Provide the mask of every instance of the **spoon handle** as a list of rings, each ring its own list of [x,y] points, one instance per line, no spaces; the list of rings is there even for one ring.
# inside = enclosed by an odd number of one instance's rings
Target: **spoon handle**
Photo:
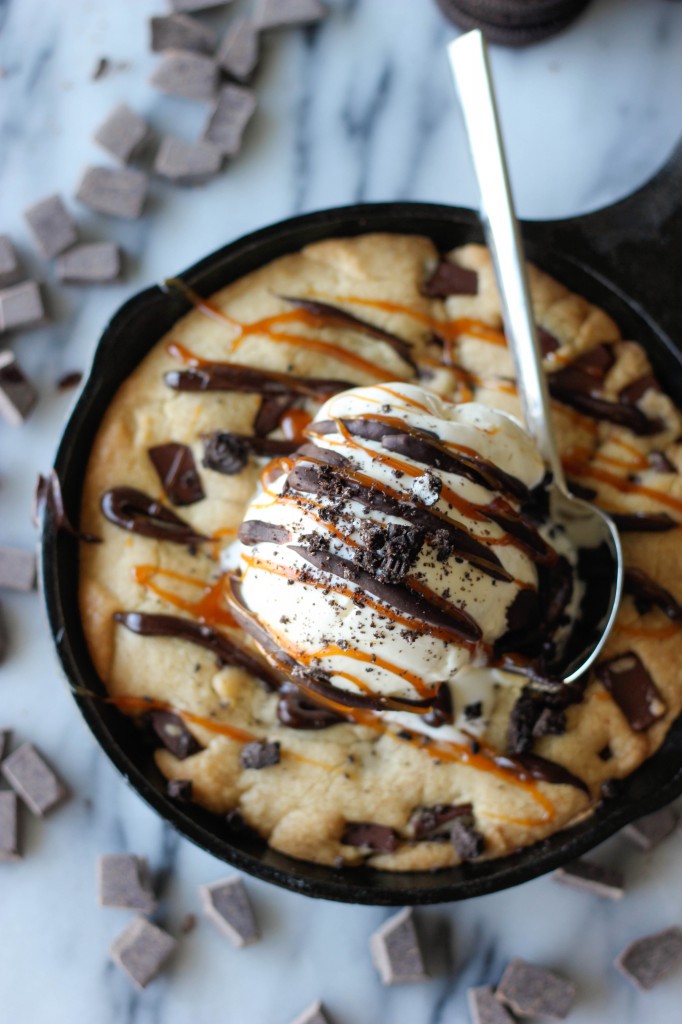
[[[480,194],[480,214],[487,244],[492,256],[499,288],[506,336],[513,356],[527,429],[553,474],[555,483],[563,492],[567,488],[553,433],[550,402],[529,292],[524,253],[510,187],[485,41],[480,31],[476,30],[459,37],[448,46],[449,60],[462,107],[467,135]]]

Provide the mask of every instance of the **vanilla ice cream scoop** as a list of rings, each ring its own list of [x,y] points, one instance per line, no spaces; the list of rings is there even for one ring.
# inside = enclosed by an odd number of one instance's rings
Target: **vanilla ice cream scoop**
[[[349,390],[329,399],[307,431],[309,440],[292,458],[277,460],[264,472],[264,487],[251,504],[241,528],[239,599],[257,629],[256,637],[269,654],[296,665],[299,679],[322,680],[341,703],[382,709],[432,704],[446,683],[450,701],[456,697],[458,673],[470,693],[471,668],[503,664],[506,656],[551,661],[576,602],[573,568],[576,559],[560,530],[545,520],[545,467],[531,440],[514,419],[476,403],[454,405],[415,385],[396,383]]]

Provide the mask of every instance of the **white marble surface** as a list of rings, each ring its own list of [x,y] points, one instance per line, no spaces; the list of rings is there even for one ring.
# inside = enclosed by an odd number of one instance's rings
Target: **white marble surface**
[[[0,670],[0,726],[13,725],[19,739],[32,738],[57,764],[74,792],[72,800],[47,821],[27,821],[25,861],[0,867],[0,1017],[1,1021],[116,1024],[286,1023],[316,997],[323,998],[337,1024],[466,1021],[466,987],[497,980],[509,956],[522,955],[563,971],[580,985],[574,1024],[674,1023],[680,1019],[682,972],[645,997],[637,994],[610,966],[613,956],[633,937],[682,921],[682,835],[677,834],[651,855],[639,854],[618,836],[600,854],[625,868],[630,895],[619,905],[561,889],[549,879],[464,904],[424,909],[418,913],[433,979],[426,985],[382,989],[368,958],[367,937],[389,911],[321,903],[249,881],[265,938],[256,946],[236,952],[206,923],[184,939],[169,971],[140,996],[107,960],[107,946],[127,922],[127,913],[95,907],[94,864],[98,852],[128,850],[148,855],[155,869],[171,871],[164,899],[164,917],[172,930],[197,904],[196,884],[219,878],[230,870],[167,830],[122,783],[81,722],[57,671],[37,594],[1,594],[13,639],[10,659]],[[51,270],[35,258],[22,223],[21,208],[56,189],[71,197],[85,162],[108,162],[89,139],[114,102],[124,99],[162,129],[193,137],[205,116],[202,107],[157,95],[146,83],[154,61],[146,48],[146,19],[164,0],[0,0],[0,225],[20,246],[32,271],[45,280],[54,323],[10,341],[41,390],[41,404],[19,432],[0,425],[0,542],[31,545],[30,498],[36,471],[47,469],[72,396],[55,392],[55,381],[65,370],[84,369],[103,326],[124,298],[241,234],[294,212],[360,200],[407,198],[470,204],[475,196],[460,121],[450,90],[443,46],[453,33],[430,0],[336,0],[328,24],[313,37],[297,32],[269,40],[258,84],[260,108],[242,154],[222,177],[201,190],[180,191],[157,183],[147,215],[138,224],[117,224],[79,209],[84,236],[118,239],[130,253],[128,280],[108,289],[56,289]],[[566,215],[595,207],[631,191],[661,164],[676,142],[682,107],[682,6],[662,0],[595,0],[585,17],[560,37],[522,53],[495,49],[493,60],[520,211],[530,217]],[[91,71],[101,55],[130,66],[92,82]]]

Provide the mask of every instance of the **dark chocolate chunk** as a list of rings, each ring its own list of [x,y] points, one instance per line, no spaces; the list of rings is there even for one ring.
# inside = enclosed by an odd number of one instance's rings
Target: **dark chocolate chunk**
[[[193,793],[193,785],[192,780],[175,778],[168,780],[166,787],[166,793],[168,797],[180,803],[188,803],[192,801]]]
[[[566,730],[566,716],[564,711],[557,709],[544,708],[541,712],[533,728],[533,737],[538,738],[554,735],[563,735]]]
[[[172,712],[159,709],[153,709],[147,713],[150,722],[154,731],[166,749],[178,759],[183,760],[201,751],[202,747],[189,730],[180,716]]]
[[[128,163],[142,147],[151,134],[147,122],[134,111],[125,103],[119,103],[109,114],[105,120],[95,132],[94,141],[122,163]]]
[[[204,456],[202,464],[206,467],[223,474],[234,475],[240,472],[247,465],[249,454],[249,448],[247,440],[231,433],[216,431],[204,439]]]
[[[619,392],[619,398],[626,403],[635,404],[639,401],[648,390],[654,390],[660,392],[660,387],[656,379],[652,373],[646,373],[635,380],[635,381],[624,387]]]
[[[276,741],[257,741],[245,744],[240,753],[240,763],[243,768],[259,770],[276,765],[281,761],[280,743]]]
[[[476,295],[478,291],[478,274],[474,271],[469,270],[445,259],[441,259],[429,278],[424,283],[421,290],[423,295],[433,298],[446,298],[452,295]]]
[[[437,728],[446,724],[452,724],[454,721],[454,710],[451,686],[446,682],[440,685],[436,694],[431,710],[424,716],[423,721],[429,726]]]
[[[204,499],[205,495],[191,448],[184,444],[171,442],[148,449],[149,456],[159,477],[165,493],[175,506],[188,506]]]
[[[482,717],[483,711],[483,706],[481,701],[474,701],[476,702],[471,702],[464,707],[464,716],[467,721],[472,721]]]
[[[629,944],[618,957],[615,962],[616,967],[639,989],[645,991],[651,990],[665,977],[682,963],[682,927],[672,927],[657,933],[644,937]]]
[[[665,532],[677,528],[678,524],[671,516],[664,512],[657,513],[653,512],[642,512],[628,513],[610,512],[609,516],[621,532]]]
[[[543,710],[541,703],[524,690],[517,699],[512,708],[509,719],[507,735],[507,749],[510,754],[516,754],[525,753],[532,748],[534,728]]]
[[[122,271],[121,251],[115,243],[109,242],[85,243],[73,248],[58,258],[56,262],[56,274],[61,282],[67,284],[86,284],[108,283],[118,280]]]
[[[190,16],[178,13],[164,16],[154,16],[150,18],[150,47],[153,52],[162,52],[166,50],[173,49],[209,54],[213,53],[217,44],[217,33],[209,26]]]
[[[423,981],[428,979],[415,926],[413,909],[408,907],[393,915],[370,937],[370,948],[373,961],[385,985],[399,984]]]
[[[623,828],[623,834],[643,850],[648,852],[655,848],[666,838],[674,832],[678,824],[678,816],[672,808],[666,807],[641,818]]]
[[[83,377],[82,371],[69,371],[60,377],[57,382],[57,388],[60,390],[67,390],[79,385]]]
[[[150,79],[151,84],[165,93],[191,100],[204,101],[212,99],[215,95],[219,85],[219,68],[212,58],[200,53],[178,50],[169,50],[164,53]]]
[[[325,17],[327,13],[326,7],[318,0],[259,0],[256,10],[255,17],[259,30],[264,31],[274,29],[281,29],[316,23]]]
[[[66,796],[66,790],[62,782],[41,756],[34,746],[28,743],[24,743],[1,762],[0,769],[6,780],[34,814],[42,816],[63,801]]]
[[[144,913],[152,913],[156,907],[156,900],[151,888],[146,858],[129,854],[111,854],[99,856],[97,864],[98,890],[98,902],[101,907],[115,907],[138,910]]]
[[[36,554],[31,550],[4,547],[0,547],[0,588],[6,588],[23,591],[29,591],[34,588],[36,576]]]
[[[219,149],[209,142],[201,141],[190,143],[172,136],[165,136],[162,140],[155,158],[154,171],[174,184],[191,186],[202,184],[219,172],[222,164],[222,155]]]
[[[34,281],[24,281],[0,291],[0,333],[12,330],[21,330],[40,325],[45,321],[45,313],[39,285]]]
[[[0,289],[4,289],[11,285],[18,283],[25,276],[21,267],[16,251],[10,238],[5,235],[0,235]]]
[[[305,695],[293,684],[285,683],[280,690],[277,711],[278,720],[284,725],[290,728],[300,730],[316,730],[323,729],[348,721],[345,717]]]
[[[230,878],[200,887],[200,894],[204,913],[225,936],[238,948],[255,943],[261,937],[246,890],[240,877],[235,875]]]
[[[137,219],[142,213],[148,190],[148,177],[141,171],[127,168],[114,168],[98,166],[91,166],[86,168],[76,192],[76,198],[90,208],[107,215],[128,219]]]
[[[224,7],[232,0],[170,0],[170,4],[173,10],[179,12],[192,12],[201,11],[218,7]]]
[[[206,537],[198,533],[186,522],[169,509],[144,493],[133,488],[118,487],[104,493],[100,503],[103,514],[109,521],[122,528],[143,536],[147,536],[173,543],[187,544],[205,541]]]
[[[24,215],[36,243],[41,253],[45,258],[50,259],[76,243],[78,236],[76,225],[59,195],[54,194],[33,205],[24,211]]]
[[[340,841],[342,845],[348,845],[367,849],[376,852],[382,852],[387,853],[394,852],[397,847],[399,838],[398,833],[390,827],[370,822],[348,822],[345,827]]]
[[[450,838],[455,850],[461,861],[474,861],[482,855],[485,849],[485,837],[474,826],[474,820],[472,815],[462,815],[453,820],[450,830]]]
[[[554,880],[569,887],[611,900],[620,900],[624,894],[624,877],[620,871],[588,860],[580,859],[558,869],[552,876]]]
[[[496,990],[496,998],[511,1008],[516,1015],[533,1017],[540,1016],[555,1020],[562,1020],[568,1015],[574,1003],[576,991],[575,984],[542,967],[520,959],[513,959],[508,965]]]
[[[562,765],[541,756],[529,753],[522,753],[509,757],[500,754],[494,758],[495,762],[502,767],[511,767],[516,770],[520,769],[534,779],[556,785],[570,785],[589,795],[589,788],[585,782]]]
[[[250,18],[242,17],[234,20],[221,44],[216,57],[218,63],[229,76],[241,82],[247,81],[252,75],[258,60],[260,44],[257,24]]]
[[[230,157],[235,155],[241,147],[243,135],[247,125],[255,111],[257,103],[254,92],[242,86],[229,84],[221,88],[214,107],[208,119],[203,132],[203,139],[213,145],[224,155]]]
[[[624,584],[624,590],[633,596],[635,603],[640,614],[645,614],[653,605],[659,608],[673,621],[682,623],[682,607],[671,593],[657,583],[641,570],[628,567],[625,571]]]
[[[542,355],[545,356],[557,350],[560,346],[560,342],[551,332],[539,325],[536,325],[536,332]]]
[[[34,407],[38,397],[37,393],[32,385],[19,366],[13,353],[8,351],[0,353],[0,416],[13,426],[20,426]]]
[[[410,823],[415,840],[431,840],[438,836],[443,835],[447,836],[449,829],[443,829],[453,820],[463,816],[471,818],[472,805],[468,804],[454,805],[439,804],[429,807],[422,807],[412,816]]]
[[[634,731],[644,731],[667,714],[667,705],[648,671],[637,654],[632,651],[627,651],[597,665],[597,675],[623,713]]]
[[[318,1000],[313,1003],[294,1019],[290,1024],[331,1024],[331,1022],[324,1012],[323,1004]]]
[[[7,861],[15,861],[21,859],[21,849],[19,827],[19,808],[17,795],[12,791],[0,791],[0,862]]]
[[[514,1019],[495,997],[493,986],[483,986],[467,990],[467,995],[472,1024],[515,1024]]]
[[[156,976],[175,948],[176,940],[141,916],[134,919],[110,947],[110,956],[113,961],[129,978],[138,990],[143,990]]]

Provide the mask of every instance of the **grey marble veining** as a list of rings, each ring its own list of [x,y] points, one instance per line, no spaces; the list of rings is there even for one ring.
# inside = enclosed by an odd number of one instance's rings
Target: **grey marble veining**
[[[546,878],[465,904],[421,909],[417,917],[433,979],[428,984],[383,989],[368,956],[368,936],[391,911],[317,902],[246,879],[265,938],[258,945],[236,951],[206,922],[184,937],[169,970],[142,995],[107,960],[107,947],[129,920],[128,912],[96,908],[95,861],[100,852],[129,851],[146,855],[163,882],[159,920],[176,933],[187,912],[198,913],[197,885],[219,879],[230,870],[169,831],[118,777],[79,718],[58,672],[37,594],[1,596],[13,637],[11,657],[0,669],[0,725],[12,725],[18,739],[33,739],[58,767],[75,795],[46,821],[27,820],[24,863],[0,866],[0,1019],[32,1024],[91,1021],[101,1024],[210,1024],[285,1024],[318,996],[339,1024],[447,1024],[467,1021],[466,988],[496,981],[511,955],[526,956],[574,977],[579,987],[574,1024],[677,1024],[682,997],[680,973],[646,996],[636,994],[610,965],[614,956],[630,939],[681,920],[680,832],[647,856],[617,836],[598,855],[623,867],[628,881],[628,897],[617,905],[565,889]],[[248,231],[298,212],[355,201],[404,198],[469,205],[474,201],[473,179],[442,47],[453,33],[430,0],[330,0],[332,15],[323,29],[274,35],[266,43],[258,84],[259,108],[241,154],[219,179],[198,190],[177,190],[155,182],[147,214],[139,223],[123,224],[77,209],[83,238],[117,240],[129,254],[126,282],[102,289],[56,288],[52,269],[34,256],[21,216],[22,209],[55,189],[70,199],[85,163],[108,163],[90,137],[115,103],[124,99],[156,127],[191,140],[200,131],[206,109],[155,93],[146,82],[155,60],[147,51],[146,17],[163,9],[163,0],[51,0],[0,0],[0,230],[13,236],[31,272],[44,280],[54,323],[10,342],[41,390],[41,403],[20,432],[0,425],[0,541],[28,545],[34,542],[28,515],[35,474],[47,468],[73,396],[55,391],[55,382],[66,370],[85,369],[105,322],[126,297]],[[662,0],[595,0],[582,19],[556,39],[520,52],[494,49],[493,62],[519,209],[528,218],[565,216],[610,202],[634,189],[662,164],[679,135],[682,104],[682,6]],[[102,55],[112,62],[112,72],[95,82],[91,73]]]

